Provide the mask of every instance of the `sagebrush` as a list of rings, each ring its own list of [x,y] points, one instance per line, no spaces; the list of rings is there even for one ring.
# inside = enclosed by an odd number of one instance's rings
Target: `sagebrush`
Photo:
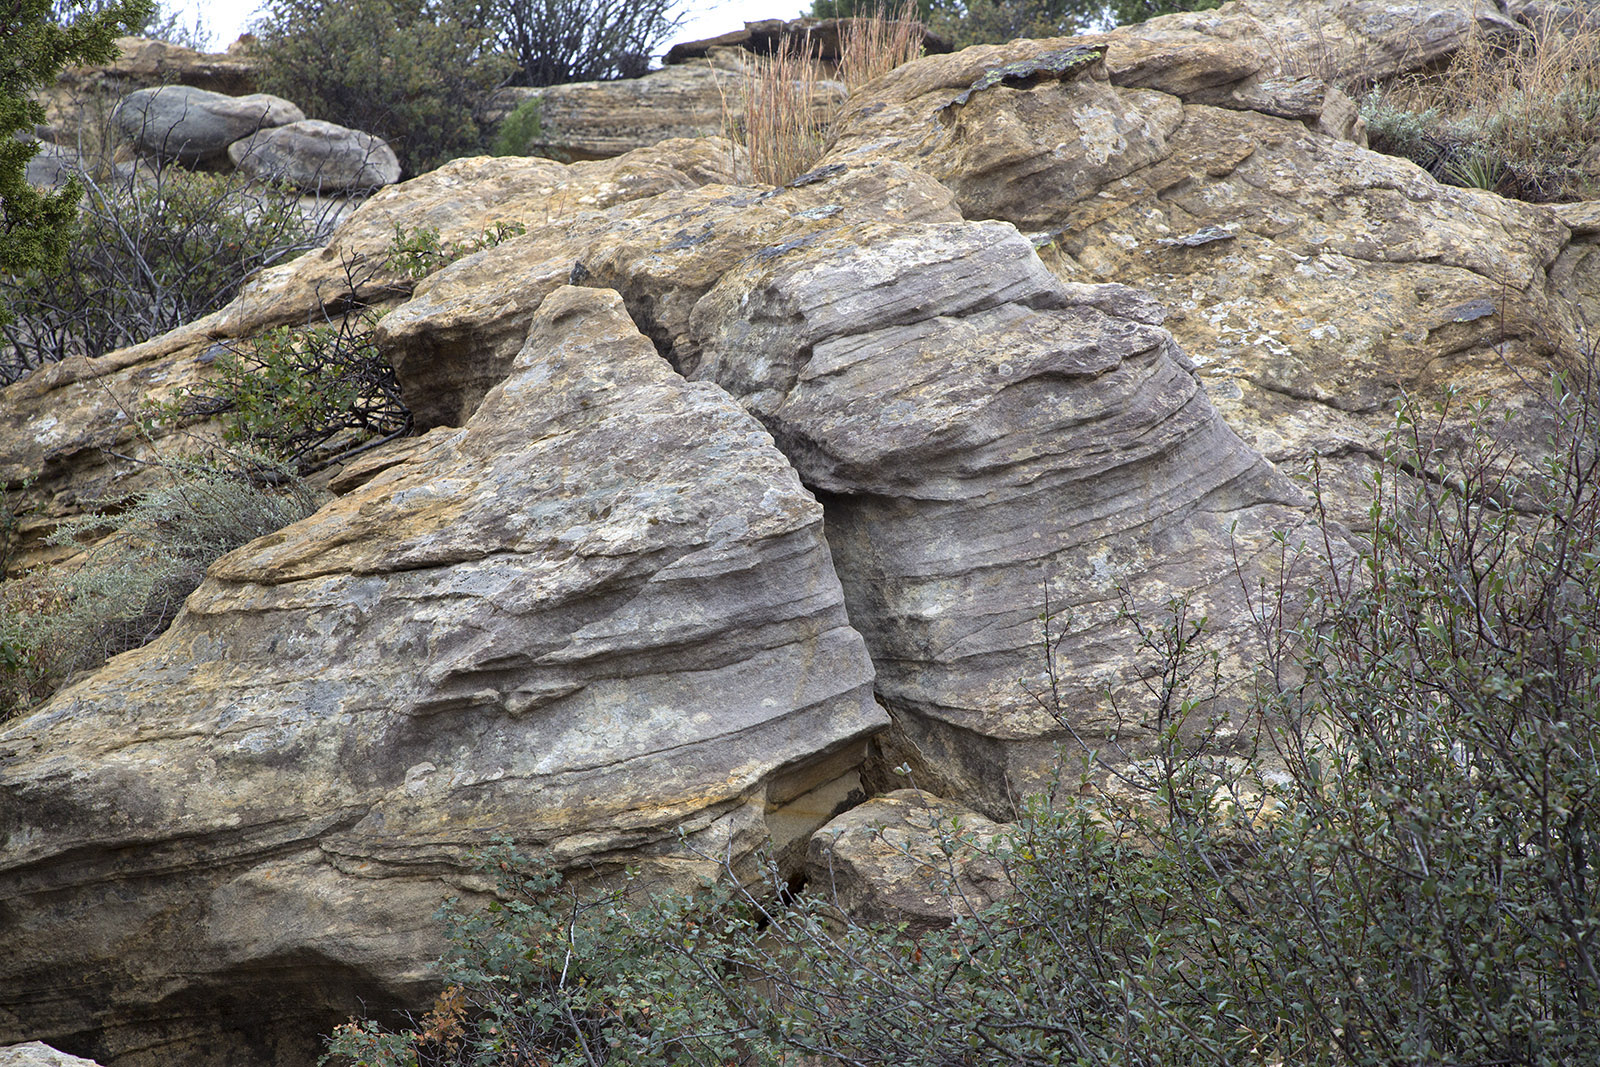
[[[323,494],[272,459],[247,452],[213,449],[199,454],[162,459],[154,465],[161,475],[159,486],[60,525],[51,538],[55,544],[74,546],[80,539],[94,543],[84,560],[74,566],[0,582],[0,706],[0,719],[24,711],[80,672],[96,667],[113,655],[146,644],[166,629],[211,563],[232,550],[311,514],[322,504]]]

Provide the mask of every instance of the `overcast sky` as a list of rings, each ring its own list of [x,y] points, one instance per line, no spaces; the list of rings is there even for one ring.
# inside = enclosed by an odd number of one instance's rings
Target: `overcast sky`
[[[766,18],[793,17],[810,8],[809,0],[690,0],[688,17],[674,40],[697,40],[740,28],[744,22]],[[182,12],[185,22],[191,22],[196,12],[200,13],[207,28],[213,34],[213,48],[220,51],[239,36],[260,6],[262,0],[166,0],[163,8]]]

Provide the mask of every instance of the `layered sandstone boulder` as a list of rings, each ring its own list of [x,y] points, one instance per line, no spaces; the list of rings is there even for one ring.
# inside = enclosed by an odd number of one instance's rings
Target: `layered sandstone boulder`
[[[0,733],[0,899],[9,918],[0,982],[0,1039],[24,1033],[128,1063],[251,1059],[249,1040],[269,1041],[265,1062],[311,1062],[318,1036],[344,1013],[414,1002],[443,943],[431,912],[472,874],[472,851],[505,836],[565,867],[639,865],[668,883],[747,864],[755,848],[798,849],[858,785],[864,740],[887,722],[873,700],[871,660],[848,620],[822,532],[822,511],[760,426],[719,389],[677,376],[633,326],[614,292],[562,288],[545,299],[511,372],[460,430],[435,432],[423,447],[310,518],[222,559],[163,638],[123,656]]]

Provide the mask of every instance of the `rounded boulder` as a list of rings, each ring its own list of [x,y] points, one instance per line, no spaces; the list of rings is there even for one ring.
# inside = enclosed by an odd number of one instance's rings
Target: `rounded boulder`
[[[261,93],[235,97],[182,85],[166,85],[137,91],[123,96],[113,115],[113,124],[140,152],[189,165],[220,163],[227,157],[229,145],[262,129],[303,121],[305,116],[298,106],[280,97]]]
[[[335,192],[362,190],[395,183],[400,178],[400,165],[394,151],[379,137],[321,120],[304,120],[255,132],[229,146],[228,153],[236,168],[254,176],[288,182],[308,191]]]

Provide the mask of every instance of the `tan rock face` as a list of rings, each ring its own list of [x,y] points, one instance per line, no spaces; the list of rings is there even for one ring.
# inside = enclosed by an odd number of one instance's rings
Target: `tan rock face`
[[[275,1035],[267,1062],[309,1062],[316,1039],[341,1012],[412,1000],[440,946],[431,909],[466,876],[468,850],[507,835],[565,865],[643,863],[671,882],[694,874],[675,836],[681,828],[706,855],[742,862],[758,844],[799,845],[853,786],[865,736],[884,726],[862,640],[848,624],[814,502],[759,425],[713,385],[684,382],[634,329],[615,293],[561,288],[545,300],[511,373],[470,420],[306,520],[219,562],[172,630],[0,731],[0,866],[9,950],[0,966],[0,1034],[96,1041],[95,1053],[123,1064],[248,1058],[253,1049],[220,1047],[208,1010],[238,1031]]]
[[[605,159],[674,138],[714,136],[725,132],[730,115],[741,114],[746,62],[724,51],[713,59],[666,67],[639,78],[560,85],[536,89],[507,89],[488,105],[486,118],[500,120],[524,100],[538,100],[541,133],[528,145],[528,151],[565,160]],[[813,91],[812,100],[817,107],[837,107],[846,96],[843,85],[824,81]]]
[[[636,199],[603,210],[532,225],[527,234],[453,264],[419,284],[413,297],[382,320],[378,332],[422,426],[459,425],[501,375],[520,344],[526,322],[547,292],[569,280],[616,289],[659,348],[681,366],[695,359],[688,321],[694,304],[733,266],[746,257],[770,257],[828,234],[847,234],[867,221],[959,220],[949,190],[907,166],[839,167],[824,180],[775,192],[721,184]]]
[[[1567,285],[1551,277],[1569,231],[1545,208],[1440,185],[1412,164],[1352,145],[1344,102],[1323,92],[1318,112],[1279,95],[1257,105],[1294,117],[1245,108],[1271,86],[1253,73],[1232,84],[1221,79],[1247,70],[1211,43],[1195,45],[1164,31],[1134,48],[1110,36],[1103,71],[1081,70],[1072,77],[1000,82],[953,109],[950,102],[1007,51],[977,63],[973,50],[904,67],[853,105],[830,160],[913,159],[953,190],[965,215],[1007,220],[1033,233],[1046,263],[1064,281],[1132,284],[1148,290],[1168,312],[1165,325],[1194,358],[1202,378],[1229,424],[1266,457],[1297,471],[1319,456],[1338,517],[1361,523],[1360,483],[1403,391],[1438,396],[1447,386],[1517,408],[1530,394],[1522,380],[1545,381],[1553,352],[1576,349]],[[1182,70],[1181,83],[1213,82],[1185,98],[1172,92],[1171,74]],[[1532,443],[1539,432],[1531,415],[1509,431]],[[1176,24],[1161,19],[1125,32],[1136,36]],[[1017,46],[1027,61],[1057,41]],[[1584,270],[1570,256],[1564,277]],[[1173,53],[1157,64],[1157,44]],[[1189,102],[1225,99],[1228,106]]]
[[[1211,407],[1149,298],[1120,286],[1067,286],[1051,275],[1016,229],[1002,222],[867,226],[746,261],[699,300],[690,319],[696,359],[683,364],[693,378],[716,381],[756,413],[827,507],[829,538],[853,622],[866,638],[878,670],[878,693],[897,720],[889,760],[912,762],[921,784],[999,817],[1053,774],[1056,742],[1102,742],[1112,733],[1135,749],[1151,724],[1121,720],[1106,703],[1109,691],[1142,716],[1141,678],[1151,667],[1118,594],[1123,588],[1143,617],[1159,614],[1170,596],[1188,596],[1214,622],[1212,637],[1236,679],[1255,639],[1242,603],[1233,547],[1248,585],[1273,530],[1298,528],[1308,520],[1302,496],[1234,435]],[[1049,612],[1057,680],[1059,723],[1037,697],[1050,691],[1041,616]]]
[[[1248,677],[1255,638],[1241,588],[1275,574],[1274,531],[1321,544],[1305,499],[1282,472],[1319,457],[1335,513],[1359,519],[1358,483],[1399,392],[1456,389],[1511,407],[1574,339],[1572,306],[1600,307],[1593,210],[1538,208],[1438,185],[1416,167],[1364,151],[1348,102],[1310,70],[1316,39],[1263,46],[1260,25],[1314,25],[1378,71],[1441,55],[1483,14],[1444,4],[1286,8],[1238,3],[1077,42],[1026,42],[924,60],[890,75],[853,103],[831,158],[803,184],[775,191],[735,185],[736,152],[726,141],[673,141],[604,162],[466,159],[373,196],[322,251],[264,274],[228,309],[135,349],[51,367],[0,392],[0,482],[34,480],[30,537],[92,497],[139,486],[146,442],[131,427],[137,405],[204,382],[211,346],[364,302],[390,309],[378,332],[426,433],[369,455],[336,477],[333,505],[220,561],[172,630],[0,731],[0,1042],[39,1038],[128,1067],[159,1063],[310,1063],[317,1034],[349,1012],[423,1004],[441,894],[481,888],[467,872],[469,847],[505,832],[563,864],[641,864],[666,883],[701,869],[674,837],[737,860],[767,841],[795,866],[810,832],[904,761],[919,782],[994,817],[1052,772],[1058,741],[1117,742],[1135,753],[1154,728],[1140,681],[1155,666],[1124,609],[1156,624],[1172,596],[1206,617],[1227,678]],[[933,801],[896,798],[834,824],[839,836],[813,845],[811,880],[886,863],[862,837],[865,819],[914,828]],[[413,283],[386,263],[397,226],[466,241],[503,221],[528,231]],[[856,880],[858,907],[942,921],[916,866]]]
[[[61,555],[41,542],[54,524],[94,502],[146,489],[157,475],[142,463],[164,449],[187,447],[184,438],[146,437],[139,432],[137,415],[146,404],[168,402],[184,389],[205,390],[215,346],[251,336],[272,326],[324,321],[329,311],[351,302],[390,303],[410,292],[412,281],[386,265],[398,230],[436,229],[443,244],[473,239],[499,222],[544,226],[626,202],[730,179],[735,153],[727,141],[672,142],[613,160],[570,166],[534,159],[463,160],[384,191],[365,201],[324,248],[262,273],[230,307],[152,341],[93,360],[75,359],[47,366],[0,391],[0,483],[12,486],[19,508],[26,513],[12,565],[22,569]],[[503,376],[525,335],[531,306],[520,320],[493,377],[476,382],[474,402]],[[197,424],[185,430],[205,434],[209,427]]]

